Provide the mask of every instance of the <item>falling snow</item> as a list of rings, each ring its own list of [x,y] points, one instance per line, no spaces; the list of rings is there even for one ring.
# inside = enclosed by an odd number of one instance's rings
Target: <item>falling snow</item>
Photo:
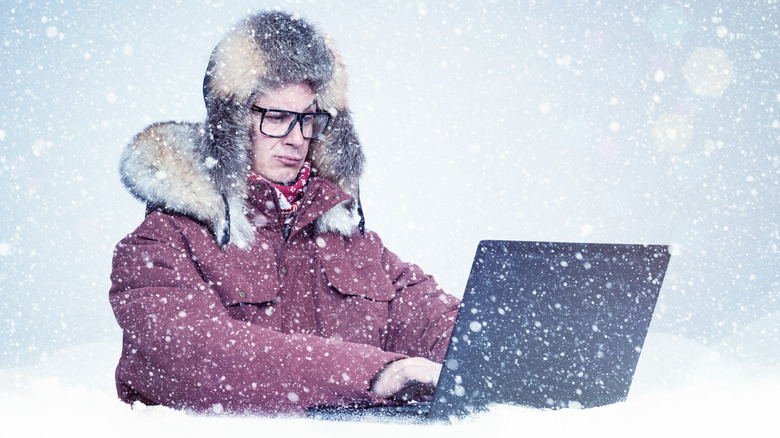
[[[227,431],[317,429],[319,436],[377,432],[373,425],[333,425],[304,420],[199,418],[165,408],[128,408],[115,399],[112,373],[122,339],[107,303],[112,246],[141,222],[145,209],[122,188],[116,169],[122,147],[148,123],[167,120],[203,120],[202,79],[211,50],[228,26],[250,8],[282,7],[314,20],[338,42],[350,73],[350,105],[369,163],[360,188],[368,228],[378,231],[389,248],[433,274],[450,294],[462,294],[476,243],[482,239],[648,243],[672,244],[673,255],[628,402],[592,410],[537,411],[504,406],[453,429],[468,435],[501,433],[507,425],[544,433],[598,430],[601,437],[640,425],[649,432],[757,435],[772,423],[780,379],[780,208],[780,78],[780,14],[778,1],[604,2],[366,2],[346,7],[339,2],[268,1],[202,2],[4,2],[0,8],[0,97],[0,183],[3,190],[0,217],[0,340],[0,409],[13,431],[59,431],[74,423],[100,434],[134,428],[209,436]],[[395,436],[410,425],[381,429]],[[450,429],[431,428],[433,436],[453,433]],[[489,329],[474,319],[473,331]]]

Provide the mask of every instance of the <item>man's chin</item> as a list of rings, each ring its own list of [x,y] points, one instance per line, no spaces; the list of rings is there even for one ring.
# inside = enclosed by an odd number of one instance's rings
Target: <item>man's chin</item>
[[[271,181],[277,184],[282,185],[290,185],[294,183],[297,176],[298,172],[293,172],[292,170],[288,172],[280,172],[272,178],[267,178]]]

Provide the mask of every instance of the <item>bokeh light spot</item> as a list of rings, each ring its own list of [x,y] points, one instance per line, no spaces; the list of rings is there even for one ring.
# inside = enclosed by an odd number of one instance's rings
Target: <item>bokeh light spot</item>
[[[694,94],[704,96],[720,97],[726,89],[734,76],[734,69],[725,51],[721,49],[713,48],[697,48],[689,58],[682,69],[683,74],[689,86]]]
[[[662,152],[678,153],[684,151],[691,140],[693,136],[693,128],[690,124],[686,115],[674,114],[662,114],[652,127],[652,135],[658,149]]]

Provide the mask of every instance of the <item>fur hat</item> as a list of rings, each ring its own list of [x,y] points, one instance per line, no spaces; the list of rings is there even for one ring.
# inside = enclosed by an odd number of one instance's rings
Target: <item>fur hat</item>
[[[330,39],[316,27],[299,17],[281,12],[264,12],[251,15],[238,22],[212,52],[204,80],[203,89],[207,112],[207,119],[203,124],[169,123],[153,125],[136,137],[123,154],[120,171],[124,183],[133,194],[154,207],[161,207],[192,216],[207,223],[221,244],[233,243],[244,248],[254,240],[252,228],[244,214],[234,213],[244,211],[246,200],[246,175],[250,167],[252,114],[250,108],[256,98],[281,86],[293,83],[307,83],[315,93],[319,109],[331,113],[331,121],[322,137],[311,140],[307,157],[317,177],[328,179],[353,198],[326,213],[317,223],[318,231],[335,231],[350,236],[358,220],[362,222],[362,214],[359,210],[358,181],[363,169],[365,159],[347,104],[347,76],[341,56]]]

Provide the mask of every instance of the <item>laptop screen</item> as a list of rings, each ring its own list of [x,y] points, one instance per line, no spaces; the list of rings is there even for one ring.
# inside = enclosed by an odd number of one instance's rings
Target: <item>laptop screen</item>
[[[430,414],[432,419],[443,419],[481,410],[494,403],[504,403],[554,409],[566,407],[589,408],[625,400],[629,389],[670,257],[667,246],[646,245],[501,241],[487,241],[479,243]]]

